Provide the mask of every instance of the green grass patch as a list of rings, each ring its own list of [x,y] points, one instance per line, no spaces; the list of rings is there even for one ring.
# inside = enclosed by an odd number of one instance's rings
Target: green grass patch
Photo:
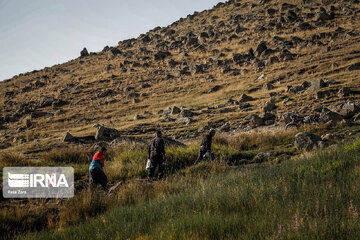
[[[96,239],[255,239],[357,239],[360,233],[360,184],[359,179],[360,159],[358,148],[346,147],[339,147],[319,152],[315,155],[292,161],[287,161],[277,165],[262,165],[246,166],[236,170],[229,170],[222,172],[213,172],[206,178],[198,178],[196,174],[191,174],[152,184],[151,187],[140,190],[150,198],[143,198],[128,205],[122,205],[102,215],[73,227],[68,227],[56,232],[45,231],[21,237],[29,239]],[[201,168],[205,171],[209,171],[210,166],[202,166],[210,163],[203,163],[195,168]]]

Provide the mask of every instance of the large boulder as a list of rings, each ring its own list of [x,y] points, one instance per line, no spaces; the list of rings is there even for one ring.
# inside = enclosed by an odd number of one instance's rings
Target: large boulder
[[[326,147],[326,143],[322,141],[321,137],[317,135],[307,132],[301,132],[295,135],[295,144],[297,148],[297,149],[302,150],[309,151],[324,147],[325,145]]]
[[[112,140],[121,136],[120,132],[117,130],[113,128],[108,128],[104,126],[99,126],[95,136],[96,141],[97,140],[104,140],[104,141],[108,140]]]
[[[335,107],[335,112],[336,112],[342,116],[343,118],[348,119],[352,118],[358,111],[359,113],[359,107],[356,103],[352,102],[345,102],[347,103],[343,103]]]
[[[321,122],[328,123],[334,125],[335,125],[343,120],[343,117],[341,115],[326,108],[324,108],[321,113],[319,118]]]

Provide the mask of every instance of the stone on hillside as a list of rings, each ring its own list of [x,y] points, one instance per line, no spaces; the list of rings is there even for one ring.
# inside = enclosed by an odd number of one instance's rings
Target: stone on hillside
[[[274,86],[270,83],[265,83],[263,86],[263,91],[268,91],[274,89]]]
[[[315,97],[317,98],[315,99],[320,99],[332,97],[333,95],[333,91],[329,90],[324,90],[326,91],[317,91]]]
[[[243,102],[252,101],[254,100],[254,98],[245,94],[242,94],[239,99],[239,102]]]
[[[163,51],[159,51],[155,54],[154,55],[154,60],[156,61],[163,60],[167,57],[171,56],[171,53],[166,51],[165,52]]]
[[[52,106],[54,109],[60,107],[64,106],[64,105],[68,104],[68,102],[60,99],[57,99],[52,102]]]
[[[343,117],[341,115],[326,108],[324,108],[321,113],[319,118],[321,122],[330,124],[335,125],[343,120]]]
[[[217,85],[213,87],[207,92],[209,93],[213,93],[219,91],[222,87],[219,85]]]
[[[359,112],[359,106],[353,102],[345,102],[347,103],[343,103],[335,107],[335,112],[336,112],[342,116],[343,118],[348,119],[352,118],[355,114]]]
[[[43,98],[40,102],[40,107],[44,107],[51,106],[55,100],[53,97],[47,97],[47,96]]]
[[[308,88],[306,92],[309,93],[310,93],[320,90],[322,88],[327,87],[327,85],[324,80],[325,79],[317,79],[310,82],[310,84],[311,84],[309,88]]]
[[[83,57],[89,56],[89,54],[86,48],[85,48],[80,52],[80,56]]]
[[[40,111],[35,111],[31,113],[31,119],[34,119],[44,117],[52,117],[54,114],[46,112]]]
[[[263,119],[257,115],[255,114],[253,114],[250,119],[250,126],[254,128],[257,127],[264,125]]]
[[[325,146],[326,146],[325,142],[323,142],[320,136],[307,132],[301,132],[295,135],[295,144],[297,148],[297,149],[302,150],[309,151],[324,147]]]
[[[179,114],[181,111],[181,109],[175,106],[173,106],[171,113],[171,114],[176,115],[174,114]]]
[[[176,120],[177,123],[184,123],[189,124],[194,121],[192,119],[191,117],[183,117]]]
[[[261,42],[260,42],[255,51],[258,57],[259,56],[260,56],[262,52],[264,52],[267,48],[266,43],[267,42],[263,41]]]
[[[265,106],[263,107],[263,111],[265,112],[269,112],[275,109],[276,109],[276,105],[275,104],[270,102],[266,102]]]
[[[260,117],[264,120],[262,121],[274,120],[276,119],[276,115],[270,112],[267,112],[263,113]]]
[[[0,145],[0,149],[4,149],[8,148],[12,146],[12,144],[8,143],[1,143]]]
[[[338,91],[337,96],[342,97],[346,97],[350,95],[351,91],[352,90],[348,87],[343,87]]]
[[[97,93],[96,96],[96,97],[101,98],[106,97],[114,93],[113,92],[111,89],[107,89],[109,90],[106,90],[102,92]]]
[[[252,105],[248,103],[239,103],[238,107],[240,111],[241,110],[245,110],[251,107]]]
[[[95,137],[96,140],[112,140],[116,138],[121,136],[120,132],[117,130],[113,128],[108,128],[104,126],[100,126],[97,131]]]
[[[72,142],[76,141],[76,138],[72,136],[69,132],[65,132],[67,133],[63,136],[62,141],[65,142]]]
[[[193,116],[193,112],[189,110],[184,109],[184,111],[183,109],[180,113],[180,117],[181,116],[185,118],[191,118]]]
[[[144,117],[140,115],[135,115],[134,118],[134,120],[139,120],[144,119]]]
[[[346,69],[349,71],[351,71],[360,70],[360,62],[358,63],[356,63],[351,65]]]

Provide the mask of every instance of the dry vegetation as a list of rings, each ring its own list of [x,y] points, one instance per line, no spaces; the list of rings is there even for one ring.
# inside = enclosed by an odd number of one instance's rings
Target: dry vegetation
[[[349,236],[356,236],[359,222],[357,189],[347,190],[342,188],[349,183],[358,187],[358,182],[352,180],[359,176],[358,143],[317,155],[295,161],[301,152],[294,147],[294,135],[300,131],[310,131],[317,134],[332,133],[341,134],[351,141],[359,136],[358,124],[331,126],[321,124],[305,125],[297,129],[285,130],[280,115],[286,112],[297,112],[301,114],[312,114],[319,105],[326,107],[349,100],[359,100],[360,82],[359,70],[349,71],[347,67],[360,62],[360,5],[354,1],[316,1],[298,0],[244,1],[234,0],[205,11],[191,15],[167,27],[154,29],[136,39],[122,41],[113,49],[121,51],[115,55],[108,49],[37,71],[21,74],[0,83],[0,143],[10,142],[13,146],[0,152],[0,166],[49,165],[73,166],[75,170],[76,194],[72,200],[0,200],[0,229],[4,237],[12,238],[16,235],[41,230],[56,231],[56,237],[64,239],[79,233],[80,228],[86,229],[83,236],[117,239],[130,238],[146,239],[170,237],[196,239],[234,238],[241,235],[259,239],[302,238],[302,234],[328,239],[342,237],[349,229]],[[168,135],[186,143],[188,147],[171,147],[167,149],[166,180],[150,184],[144,183],[146,151],[144,143],[124,143],[112,148],[108,154],[105,169],[111,184],[122,183],[121,188],[113,195],[89,193],[87,189],[89,155],[93,154],[92,143],[62,143],[61,138],[67,130],[77,137],[93,137],[96,130],[93,125],[98,123],[121,131],[122,135],[148,138],[157,127]],[[214,143],[215,161],[193,166],[199,147],[199,136],[210,127],[220,127],[228,121],[231,131],[217,134]],[[346,97],[335,95],[317,99],[316,92],[291,93],[286,90],[289,85],[295,86],[320,78],[334,79],[337,84],[321,88],[336,92],[343,87],[350,87],[352,92]],[[261,41],[265,41],[268,48],[275,50],[274,56],[280,57],[279,62],[266,63],[264,67],[257,67],[259,61],[268,61],[270,57],[260,55],[240,65],[233,60],[233,54],[247,54],[251,48],[255,51]],[[252,113],[262,114],[265,103],[271,101],[277,105],[275,125],[250,129],[247,118]],[[157,112],[173,105],[194,111],[193,121],[189,124],[163,121]],[[138,220],[138,224],[128,226],[129,231],[119,235],[119,229],[110,223],[108,236],[99,236],[92,232],[107,221],[121,225],[127,216]],[[201,43],[205,50],[187,45],[187,36],[191,31],[198,40],[201,33],[213,31],[214,36]],[[230,98],[237,101],[244,92],[255,99],[248,110],[240,110],[237,105],[229,102]],[[321,196],[329,186],[334,203],[329,205],[330,213],[314,214],[327,203]],[[66,101],[63,106],[39,106],[45,95]],[[329,12],[334,8],[335,18],[317,22],[316,17],[322,6]],[[209,66],[204,72],[190,74],[178,73],[187,66],[189,73],[196,64]],[[150,216],[158,212],[161,220],[154,231],[148,226],[155,220]],[[171,55],[163,60],[155,60],[154,55],[159,51],[169,51]],[[54,115],[36,118],[31,116],[33,111],[43,111]],[[289,9],[302,17],[292,22],[288,20]],[[283,59],[279,56],[286,49],[295,55],[290,59]],[[313,29],[301,30],[298,25],[303,22],[311,23]],[[301,201],[312,195],[311,190],[318,195],[303,206]],[[224,71],[220,61],[225,61],[234,74]],[[332,195],[340,191],[348,196],[343,200]],[[272,216],[268,209],[279,209],[278,216]],[[284,3],[295,4],[292,8],[281,10]],[[264,83],[271,83],[275,88],[263,90]],[[212,220],[229,219],[219,226]],[[271,153],[265,160],[257,155],[263,153]],[[168,210],[173,214],[166,228]],[[40,233],[40,239],[49,237],[48,232]],[[30,111],[20,111],[24,104],[30,107]],[[151,210],[140,220],[144,209]],[[81,227],[68,228],[73,224],[79,222]],[[209,93],[214,86],[220,86],[219,90]],[[178,203],[184,215],[174,208]],[[178,41],[182,42],[179,47],[170,47]],[[108,90],[112,91],[106,96],[98,95]],[[309,164],[313,160],[326,166]],[[175,67],[171,67],[171,60],[178,62]],[[316,181],[321,181],[321,188],[317,189]],[[143,119],[133,120],[138,113]],[[336,209],[341,209],[340,216],[335,213]],[[169,114],[174,120],[180,116]],[[271,9],[278,10],[272,17]],[[151,41],[144,41],[145,36],[150,37]],[[26,126],[28,118],[32,124]],[[277,169],[284,175],[277,175]],[[153,232],[164,227],[163,231]],[[186,200],[182,206],[181,198]],[[250,220],[248,225],[241,224]],[[105,103],[114,99],[114,103]],[[55,114],[61,109],[63,113]]]

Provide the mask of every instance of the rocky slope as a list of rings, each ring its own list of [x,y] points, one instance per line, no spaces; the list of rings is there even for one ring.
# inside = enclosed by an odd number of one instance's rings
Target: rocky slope
[[[157,27],[135,39],[120,41],[118,46],[106,47],[100,52],[93,53],[83,49],[77,59],[37,71],[21,74],[0,83],[0,136],[1,148],[10,148],[30,155],[63,144],[61,140],[66,132],[71,132],[63,139],[73,144],[92,143],[102,140],[110,141],[120,136],[148,136],[156,128],[162,128],[167,135],[177,138],[189,138],[197,136],[210,127],[216,127],[225,132],[246,130],[263,126],[282,126],[289,120],[290,112],[307,115],[317,114],[321,122],[334,126],[340,123],[350,124],[359,120],[360,60],[360,5],[358,0],[347,1],[269,0],[238,1],[232,0],[225,3],[219,3],[211,9],[182,18],[167,27]],[[113,130],[103,139],[96,133],[103,125]]]

